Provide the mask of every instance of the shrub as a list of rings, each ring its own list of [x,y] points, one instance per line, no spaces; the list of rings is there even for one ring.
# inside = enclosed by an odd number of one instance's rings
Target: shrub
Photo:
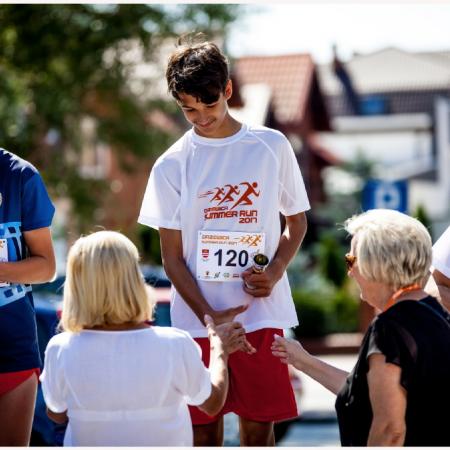
[[[314,291],[298,290],[293,292],[293,298],[300,324],[294,331],[297,336],[303,336],[314,337],[321,336],[328,334],[330,327],[330,318],[333,310],[330,298],[319,291]]]
[[[339,332],[354,332],[358,330],[358,321],[359,301],[343,288],[329,292],[320,290],[297,290],[293,291],[293,297],[300,325],[293,330],[297,337],[319,337],[327,334]]]

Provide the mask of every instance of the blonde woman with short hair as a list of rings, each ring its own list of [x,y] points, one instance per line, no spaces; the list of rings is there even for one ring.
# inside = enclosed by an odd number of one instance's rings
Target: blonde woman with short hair
[[[239,323],[234,322],[217,326],[207,317],[212,356],[208,371],[202,363],[198,346],[187,333],[174,328],[150,326],[153,304],[138,265],[139,257],[136,247],[122,234],[110,231],[101,231],[77,240],[69,252],[61,324],[64,331],[51,339],[47,347],[44,370],[41,376],[42,387],[50,419],[60,423],[69,422],[63,445],[76,446],[191,446],[193,442],[192,429],[187,404],[197,405],[210,416],[216,414],[223,405],[228,387],[227,359],[229,354],[239,349],[252,353],[254,350],[245,339],[245,331]]]
[[[273,355],[303,371],[337,395],[336,407],[342,446],[449,446],[448,417],[444,412],[450,403],[448,384],[450,377],[450,317],[435,298],[427,295],[423,289],[428,278],[432,254],[431,238],[427,230],[419,221],[397,211],[379,209],[372,210],[347,220],[346,229],[352,237],[350,253],[345,256],[349,276],[360,286],[361,298],[379,311],[364,337],[356,365],[351,374],[327,364],[306,352],[299,342],[276,337],[272,347]]]

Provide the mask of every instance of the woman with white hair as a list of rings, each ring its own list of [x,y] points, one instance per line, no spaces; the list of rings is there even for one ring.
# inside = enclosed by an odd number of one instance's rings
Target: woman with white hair
[[[427,230],[419,221],[399,212],[379,209],[372,210],[347,220],[345,226],[352,238],[350,252],[345,257],[349,274],[359,285],[362,299],[377,309],[378,314],[369,327],[362,344],[356,366],[350,374],[325,363],[306,352],[299,342],[276,337],[272,347],[273,355],[303,371],[337,395],[336,406],[342,445],[349,446],[399,446],[450,445],[447,410],[450,403],[448,384],[450,377],[450,318],[436,299],[427,295],[423,289],[429,275],[432,255],[431,239]]]
[[[239,349],[251,353],[255,351],[245,339],[245,331],[239,323],[232,322],[216,326],[209,317],[205,316],[211,347],[209,370],[204,367],[198,346],[187,333],[174,328],[149,326],[153,307],[149,297],[149,289],[145,284],[138,265],[138,251],[131,241],[118,232],[102,231],[78,239],[69,251],[61,324],[64,331],[51,339],[46,350],[44,371],[41,376],[42,387],[50,418],[59,423],[69,421],[63,445],[76,446],[191,446],[193,442],[192,427],[187,404],[197,405],[209,415],[214,415],[223,407],[228,389],[227,359],[230,353]]]

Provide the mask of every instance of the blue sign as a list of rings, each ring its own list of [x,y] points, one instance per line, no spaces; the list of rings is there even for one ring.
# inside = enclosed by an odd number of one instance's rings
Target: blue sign
[[[363,188],[362,199],[362,206],[364,211],[381,208],[397,210],[403,213],[407,213],[408,207],[408,195],[407,182],[404,180],[393,182],[373,179],[368,181]]]

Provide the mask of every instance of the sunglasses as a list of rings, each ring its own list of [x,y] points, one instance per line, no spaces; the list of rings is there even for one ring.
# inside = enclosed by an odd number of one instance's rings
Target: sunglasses
[[[352,255],[348,253],[345,256],[345,261],[347,269],[347,270],[351,270],[353,267],[356,261],[356,256]]]

